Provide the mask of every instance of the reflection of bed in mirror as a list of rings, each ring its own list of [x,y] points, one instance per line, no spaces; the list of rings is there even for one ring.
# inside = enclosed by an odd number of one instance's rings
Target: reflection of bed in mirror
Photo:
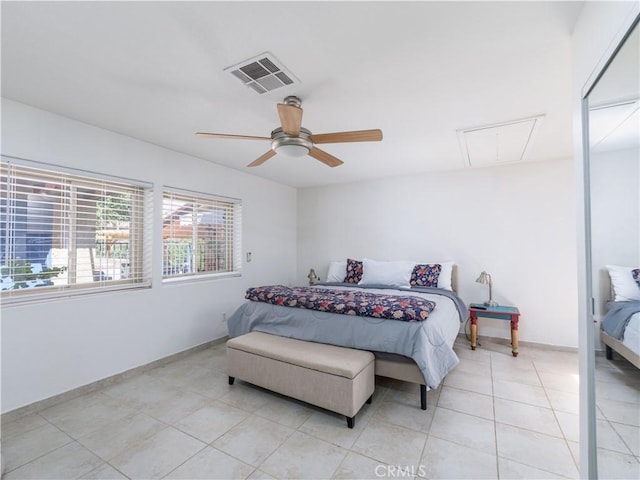
[[[608,265],[607,269],[611,283],[611,299],[607,303],[607,312],[600,323],[600,337],[605,346],[607,360],[613,360],[613,350],[640,369],[640,285],[636,279],[640,279],[640,269],[627,267]]]
[[[632,317],[625,331],[625,335],[622,341],[608,335],[605,331],[601,330],[600,335],[601,341],[605,344],[606,352],[606,359],[613,360],[613,350],[640,369],[640,313],[636,313]],[[635,338],[635,343],[629,341],[628,338],[632,336]]]

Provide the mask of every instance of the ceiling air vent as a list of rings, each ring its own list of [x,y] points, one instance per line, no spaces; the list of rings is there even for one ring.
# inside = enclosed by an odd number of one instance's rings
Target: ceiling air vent
[[[538,116],[491,125],[458,130],[457,132],[465,164],[470,167],[481,167],[508,163],[525,161],[533,143],[536,134],[545,116],[540,114]]]
[[[230,73],[241,81],[245,85],[260,94],[264,94],[283,87],[300,83],[271,53],[267,52],[233,66],[223,70]]]

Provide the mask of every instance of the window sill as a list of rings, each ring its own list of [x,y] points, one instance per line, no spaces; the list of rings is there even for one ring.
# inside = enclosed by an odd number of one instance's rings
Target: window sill
[[[145,283],[122,285],[114,285],[98,287],[86,287],[62,289],[58,289],[32,295],[23,293],[14,296],[10,295],[2,296],[1,301],[2,309],[17,306],[25,306],[54,301],[79,299],[91,296],[100,296],[138,291],[151,289],[151,282],[143,282]]]
[[[242,276],[240,272],[227,272],[223,273],[204,274],[196,275],[188,275],[176,277],[168,277],[162,279],[162,286],[178,285],[188,283],[207,281],[217,280],[238,277]]]

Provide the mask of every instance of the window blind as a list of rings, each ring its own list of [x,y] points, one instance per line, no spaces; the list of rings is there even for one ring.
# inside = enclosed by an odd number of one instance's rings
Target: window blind
[[[242,206],[240,200],[164,187],[163,194],[162,230],[163,238],[163,279],[217,274],[241,273],[241,224]]]
[[[136,182],[52,167],[15,161],[3,156],[0,173],[0,262],[3,303],[14,303],[46,298],[116,289],[148,287],[151,282],[149,224],[152,206],[150,186]]]

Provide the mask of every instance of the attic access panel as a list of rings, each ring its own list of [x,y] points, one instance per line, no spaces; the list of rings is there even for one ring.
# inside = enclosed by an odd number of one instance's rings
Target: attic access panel
[[[491,125],[458,130],[458,136],[465,164],[470,167],[482,167],[508,163],[525,161],[531,148],[536,134],[544,118],[544,114],[539,116]]]
[[[239,80],[246,86],[260,94],[264,94],[283,87],[300,83],[300,81],[290,72],[268,51],[257,56],[224,69],[224,71],[229,73]]]

